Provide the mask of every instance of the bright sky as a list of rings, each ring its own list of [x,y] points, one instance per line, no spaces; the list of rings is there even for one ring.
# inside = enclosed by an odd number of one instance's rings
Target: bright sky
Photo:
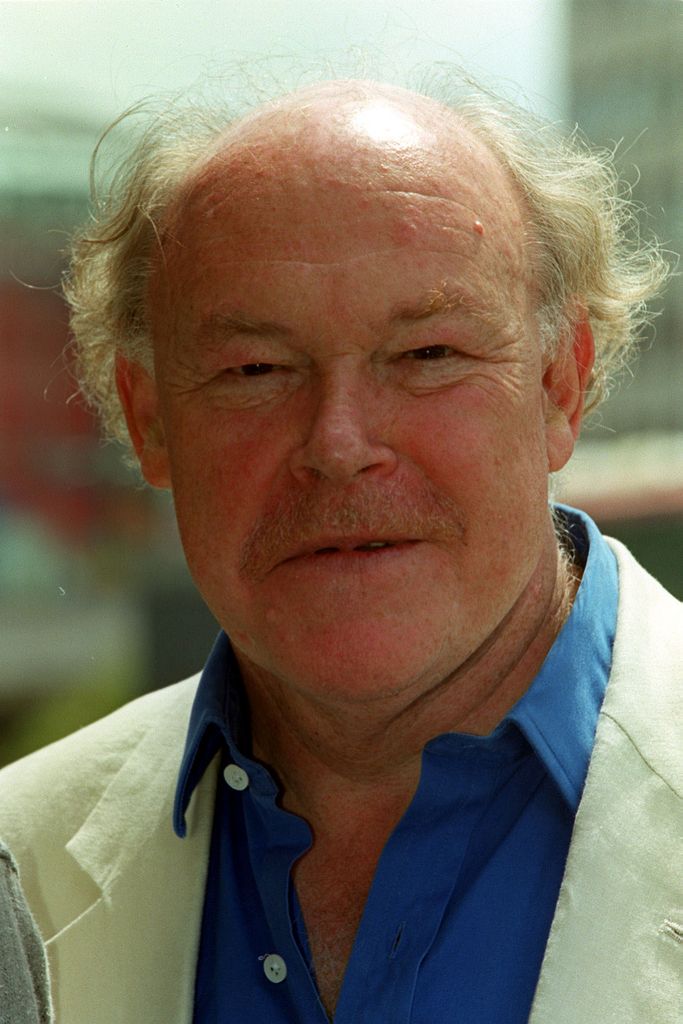
[[[461,61],[477,73],[495,77],[499,86],[520,87],[533,106],[556,117],[563,114],[565,85],[563,0],[183,0],[72,0],[0,0],[0,93],[0,109],[13,101],[71,107],[76,112],[90,111],[105,119],[151,92],[190,85],[204,69],[219,68],[227,59],[282,54],[324,59],[354,47],[366,49],[384,64],[399,69],[430,61]]]

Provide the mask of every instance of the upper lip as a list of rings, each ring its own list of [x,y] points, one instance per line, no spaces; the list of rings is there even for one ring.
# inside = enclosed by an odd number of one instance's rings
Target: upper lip
[[[365,533],[354,535],[329,535],[321,536],[306,542],[287,556],[284,561],[304,556],[314,554],[324,549],[337,549],[341,551],[351,551],[358,547],[374,543],[382,542],[394,545],[413,541],[417,538],[402,536],[393,536],[389,534],[375,533],[369,534]]]

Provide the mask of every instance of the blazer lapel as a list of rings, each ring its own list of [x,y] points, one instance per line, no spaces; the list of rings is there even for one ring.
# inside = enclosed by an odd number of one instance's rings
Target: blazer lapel
[[[179,840],[172,831],[172,802],[187,720],[175,704],[162,710],[121,768],[79,831],[67,845],[67,851],[95,884],[94,897],[86,909],[47,943],[58,998],[57,1019],[73,1022],[95,1021],[99,1024],[129,1024],[134,1020],[149,1024],[189,1024],[192,1018],[195,973],[213,812],[217,762],[208,770],[194,795],[188,813],[188,835]],[[83,967],[87,962],[90,976],[84,976]]]
[[[619,611],[610,682],[600,717],[584,794],[579,808],[564,877],[529,1024],[679,1024],[683,1018],[681,978],[683,974],[683,877],[680,870],[683,817],[681,808],[680,719],[680,684],[683,671],[683,636],[681,606],[635,563],[622,546],[611,542],[619,562],[620,588]]]
[[[664,781],[650,770],[612,719],[603,720],[583,801],[581,806],[529,1024],[681,1024],[681,978],[683,970],[683,948],[675,930],[683,921],[681,893],[675,891],[675,864],[680,862],[681,836],[680,800]]]

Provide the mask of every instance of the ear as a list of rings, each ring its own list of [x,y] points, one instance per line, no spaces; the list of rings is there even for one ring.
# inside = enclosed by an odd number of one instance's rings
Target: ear
[[[587,386],[595,355],[593,334],[585,313],[574,325],[566,343],[561,346],[553,360],[546,366],[543,378],[546,406],[546,445],[549,472],[557,472],[567,463],[573,452],[575,443],[579,436],[583,415]]]
[[[150,485],[159,488],[171,488],[171,481],[169,463],[156,383],[151,374],[138,363],[130,361],[120,354],[116,356],[115,374],[116,384],[131,440],[138,458],[143,476]]]

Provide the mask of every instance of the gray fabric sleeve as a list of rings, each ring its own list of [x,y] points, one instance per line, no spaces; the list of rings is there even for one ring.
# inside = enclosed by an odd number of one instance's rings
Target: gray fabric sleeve
[[[0,842],[0,1024],[52,1024],[52,1014],[46,957],[43,945],[21,889],[15,863],[6,847]]]

